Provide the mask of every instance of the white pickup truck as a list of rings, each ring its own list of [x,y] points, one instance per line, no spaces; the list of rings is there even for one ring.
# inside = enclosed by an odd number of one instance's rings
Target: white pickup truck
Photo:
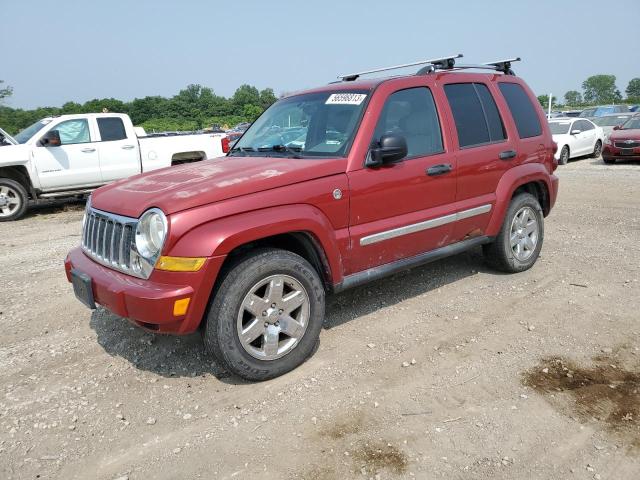
[[[146,134],[142,128],[134,127],[128,115],[122,114],[105,113],[68,115],[42,119],[6,141],[0,152],[0,221],[17,220],[26,212],[29,201],[83,195],[102,185],[140,173],[182,163],[198,161],[221,156],[228,151],[228,140],[225,134],[215,133],[187,134]]]

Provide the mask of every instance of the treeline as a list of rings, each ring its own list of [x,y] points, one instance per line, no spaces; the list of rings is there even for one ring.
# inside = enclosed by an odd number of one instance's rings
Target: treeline
[[[242,122],[252,122],[269,106],[277,100],[273,90],[268,87],[260,91],[254,87],[246,84],[239,87],[231,98],[216,95],[211,88],[191,84],[171,98],[159,96],[149,96],[126,102],[113,98],[95,99],[84,103],[68,102],[60,107],[44,107],[31,110],[16,109],[0,105],[0,127],[9,133],[14,134],[42,118],[55,115],[85,113],[98,113],[106,109],[110,112],[128,114],[135,125],[144,127],[148,132],[159,131],[192,131],[210,127],[215,124],[230,127]]]
[[[625,91],[627,97],[624,97],[616,85],[616,75],[603,74],[591,76],[582,83],[582,92],[575,90],[571,90],[565,93],[563,99],[554,94],[553,103],[553,107],[583,107],[618,103],[636,104],[640,104],[640,78],[634,78],[629,82]],[[548,107],[549,95],[541,95],[537,98],[544,108]]]

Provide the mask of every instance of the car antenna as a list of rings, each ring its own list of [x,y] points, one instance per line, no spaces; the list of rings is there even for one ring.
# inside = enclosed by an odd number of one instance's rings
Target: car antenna
[[[426,69],[433,72],[436,69],[452,69],[455,65],[455,59],[463,57],[463,53],[454,55],[431,59],[418,61],[405,64],[379,68],[345,75],[339,75],[337,78],[343,81],[353,81],[363,75],[398,69],[419,65],[427,65],[420,70],[420,72]]]

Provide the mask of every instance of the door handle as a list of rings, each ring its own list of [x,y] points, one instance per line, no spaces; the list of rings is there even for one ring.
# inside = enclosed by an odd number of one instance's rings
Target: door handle
[[[90,147],[88,148],[83,148],[81,151],[85,153],[91,153],[96,151],[96,149],[94,148],[90,148]]]
[[[122,149],[129,150],[135,148],[135,146],[133,145],[125,145],[121,147]]]
[[[436,176],[448,173],[452,170],[452,165],[450,164],[438,164],[440,165],[435,165],[427,169],[426,172],[428,176]]]
[[[509,160],[516,157],[517,156],[517,152],[514,150],[506,150],[508,151],[504,151],[499,154],[499,158],[502,160]]]

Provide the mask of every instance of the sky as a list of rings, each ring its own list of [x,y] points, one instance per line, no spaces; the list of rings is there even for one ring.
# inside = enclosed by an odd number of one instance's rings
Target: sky
[[[3,50],[0,78],[14,88],[14,95],[4,102],[13,107],[60,106],[67,101],[83,102],[95,98],[113,97],[124,100],[151,95],[172,96],[190,83],[211,87],[218,95],[229,96],[242,84],[273,88],[276,94],[322,85],[335,79],[338,74],[461,53],[469,64],[519,56],[524,60],[513,67],[538,95],[552,93],[561,97],[569,90],[579,90],[586,77],[599,73],[614,74],[622,93],[632,77],[640,77],[640,29],[631,24],[640,17],[640,0],[617,0],[607,3],[592,0],[430,1],[377,0],[219,1],[183,0],[179,2],[136,0],[80,1],[0,0],[0,44]]]

